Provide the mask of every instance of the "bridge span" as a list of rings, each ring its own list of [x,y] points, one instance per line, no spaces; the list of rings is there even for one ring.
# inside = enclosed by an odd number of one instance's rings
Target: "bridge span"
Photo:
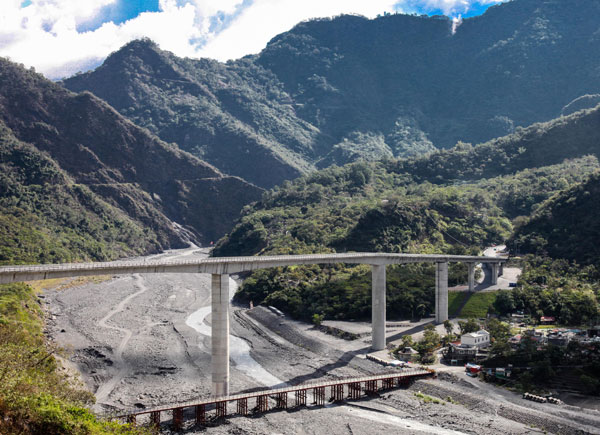
[[[161,420],[161,414],[170,413],[173,429],[179,431],[183,429],[184,411],[188,409],[194,412],[196,425],[206,425],[209,419],[207,414],[207,410],[214,410],[213,419],[225,418],[229,413],[229,404],[236,403],[236,414],[246,416],[251,412],[265,413],[271,409],[282,410],[292,407],[307,406],[311,403],[317,406],[325,405],[326,400],[338,402],[349,399],[354,400],[380,392],[409,385],[417,379],[436,376],[435,370],[423,368],[409,368],[385,374],[355,378],[341,379],[308,383],[277,389],[264,390],[222,397],[216,397],[208,400],[175,404],[143,410],[131,410],[118,416],[111,416],[112,419],[122,419],[135,425],[139,417],[147,416],[151,426],[159,427]],[[255,408],[249,408],[249,399],[255,399]],[[308,392],[312,392],[312,402],[307,401]],[[288,399],[293,393],[294,399],[293,403]],[[326,394],[329,387],[330,395]]]
[[[184,260],[122,261],[87,263],[10,266],[0,267],[0,284],[16,282],[68,277],[100,275],[117,275],[155,273],[208,273],[212,275],[211,294],[211,315],[212,321],[211,352],[212,391],[214,397],[229,396],[229,275],[237,273],[282,266],[317,264],[334,264],[339,263],[371,265],[372,277],[372,350],[383,350],[386,345],[386,266],[391,264],[428,263],[436,263],[435,296],[436,323],[441,323],[448,319],[448,262],[460,262],[468,264],[468,279],[469,291],[474,291],[474,272],[476,263],[488,263],[492,270],[492,284],[496,284],[501,265],[504,260],[497,257],[423,254],[365,253],[343,253],[341,254],[325,254],[235,257],[218,257]]]

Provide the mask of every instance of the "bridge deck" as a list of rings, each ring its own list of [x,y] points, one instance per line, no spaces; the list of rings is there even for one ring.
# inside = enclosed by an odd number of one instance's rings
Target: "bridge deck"
[[[0,267],[0,284],[13,282],[77,276],[115,274],[152,273],[202,273],[229,274],[266,268],[284,266],[310,264],[331,264],[340,263],[382,265],[428,262],[432,263],[451,262],[482,263],[497,263],[505,261],[496,257],[451,255],[421,254],[365,253],[345,253],[343,254],[321,254],[299,255],[230,257],[219,257],[164,261],[123,261],[84,263],[49,264],[41,265],[7,266]]]
[[[344,400],[344,386],[346,386],[349,394],[348,398],[360,398],[360,384],[365,384],[365,394],[374,393],[379,389],[376,382],[381,381],[381,389],[394,388],[394,380],[399,385],[416,378],[436,375],[434,370],[422,368],[410,368],[379,375],[312,382],[284,388],[263,390],[254,392],[220,397],[215,397],[201,401],[192,401],[142,410],[136,409],[117,415],[107,416],[111,419],[125,419],[131,422],[136,422],[137,417],[147,415],[156,423],[160,423],[160,413],[172,411],[173,415],[173,425],[180,429],[183,421],[184,408],[196,408],[197,423],[206,423],[206,407],[215,407],[216,417],[223,417],[228,414],[227,403],[232,402],[238,402],[238,414],[241,409],[244,416],[248,413],[248,399],[256,399],[258,410],[263,412],[269,409],[268,404],[268,397],[277,398],[284,406],[276,405],[278,409],[287,408],[287,394],[305,392],[299,396],[303,397],[301,405],[306,405],[306,391],[312,390],[316,404],[324,405],[325,389],[331,387],[334,400]],[[350,386],[354,386],[353,395],[350,391]]]

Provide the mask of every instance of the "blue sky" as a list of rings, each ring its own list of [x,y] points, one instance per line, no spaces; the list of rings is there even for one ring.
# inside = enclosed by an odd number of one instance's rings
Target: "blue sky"
[[[508,0],[103,0],[0,0],[0,55],[35,68],[50,78],[57,79],[97,66],[111,53],[133,39],[148,37],[158,43],[160,47],[181,56],[214,58],[223,61],[259,52],[272,37],[291,28],[299,22],[310,18],[335,16],[344,13],[354,13],[373,18],[384,13],[412,13],[433,15],[442,14],[449,16],[458,24],[460,19],[483,13],[490,6]]]

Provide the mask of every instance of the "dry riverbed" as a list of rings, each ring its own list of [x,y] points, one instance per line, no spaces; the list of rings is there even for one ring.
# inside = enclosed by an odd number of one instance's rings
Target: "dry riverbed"
[[[193,274],[123,276],[45,292],[45,298],[49,319],[47,329],[50,337],[70,352],[69,360],[76,366],[89,389],[96,394],[97,400],[94,410],[99,413],[146,408],[160,405],[210,397],[210,276]],[[600,413],[575,407],[534,404],[508,392],[464,380],[464,373],[441,375],[438,380],[419,381],[408,389],[385,393],[376,398],[320,408],[298,409],[246,418],[233,416],[219,425],[206,428],[186,427],[186,433],[205,433],[357,434],[368,433],[446,434],[461,433],[475,434],[578,433],[600,433]],[[233,307],[231,319],[231,393],[249,391],[287,383],[293,385],[314,379],[369,375],[390,370],[364,359],[370,343],[368,335],[349,342],[277,315],[261,306],[250,311],[244,307]],[[206,249],[190,248],[151,257],[174,258],[208,255]],[[422,397],[441,397],[440,403],[432,403]],[[162,431],[170,432],[166,423]]]

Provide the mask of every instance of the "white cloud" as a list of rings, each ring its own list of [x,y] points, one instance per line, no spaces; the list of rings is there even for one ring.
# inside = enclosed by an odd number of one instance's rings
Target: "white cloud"
[[[403,5],[417,2],[424,8],[438,8],[453,16],[465,11],[474,0],[238,0],[159,0],[159,11],[143,13],[121,24],[108,22],[91,31],[77,32],[77,26],[95,18],[103,7],[127,0],[32,0],[29,6],[21,8],[22,0],[0,0],[2,4],[0,19],[0,55],[36,68],[51,78],[60,78],[97,65],[109,54],[134,38],[149,37],[163,48],[181,56],[208,57],[225,60],[259,52],[272,37],[291,28],[300,21],[317,17],[328,17],[346,13],[356,13],[370,17],[402,9]],[[480,0],[479,3],[498,3],[500,0]]]
[[[195,49],[189,45],[189,40],[198,36],[199,32],[195,24],[195,10],[193,5],[189,4],[181,6],[171,5],[164,1],[165,7],[159,12],[146,12],[118,26],[109,21],[93,31],[78,32],[76,28],[77,23],[89,18],[102,7],[115,0],[87,0],[88,9],[81,7],[63,8],[64,14],[56,12],[63,6],[81,2],[70,2],[66,0],[40,0],[25,8],[19,9],[19,2],[13,2],[13,7],[8,13],[12,27],[4,26],[0,22],[0,55],[9,57],[13,60],[33,67],[54,79],[70,75],[79,70],[79,65],[89,65],[94,59],[101,60],[130,40],[147,36],[154,40],[165,49],[174,51],[183,56],[195,56]]]
[[[293,0],[256,0],[253,5],[242,12],[235,22],[213,39],[208,42],[199,52],[202,56],[224,60],[238,58],[247,54],[256,53],[262,49],[268,41],[278,34],[288,30],[301,21],[316,17],[329,17],[345,13],[357,13],[369,17],[373,17],[384,12],[394,11],[395,0],[371,0],[367,3],[363,0],[305,0],[301,1]]]

